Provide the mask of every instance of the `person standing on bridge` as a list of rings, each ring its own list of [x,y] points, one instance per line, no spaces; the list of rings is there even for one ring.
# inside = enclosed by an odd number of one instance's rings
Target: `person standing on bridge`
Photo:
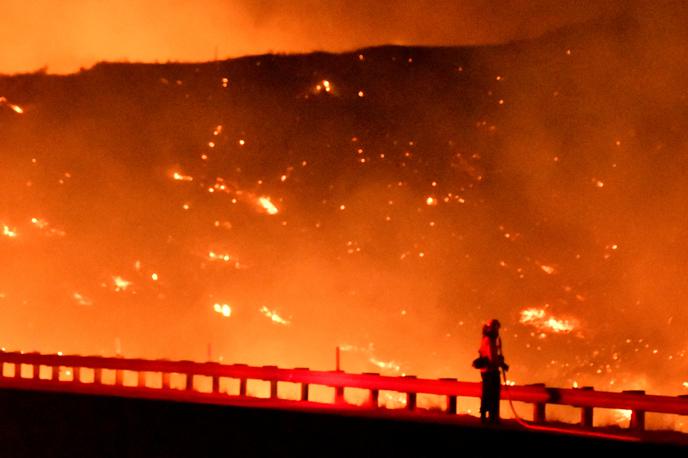
[[[481,342],[479,350],[480,358],[484,362],[481,366],[482,389],[480,413],[482,422],[486,423],[489,416],[489,422],[495,424],[499,422],[500,398],[501,385],[500,378],[500,369],[507,371],[509,367],[505,362],[501,347],[501,339],[499,335],[500,323],[497,319],[492,319],[483,325]]]

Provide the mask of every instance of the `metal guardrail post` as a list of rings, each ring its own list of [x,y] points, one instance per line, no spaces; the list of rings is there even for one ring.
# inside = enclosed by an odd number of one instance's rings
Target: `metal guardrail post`
[[[533,421],[536,423],[544,423],[546,420],[546,404],[544,403],[535,403],[533,406]]]
[[[163,372],[162,375],[162,388],[165,390],[169,390],[171,386],[170,381],[171,377],[169,372]]]
[[[276,379],[271,379],[269,380],[270,388],[270,398],[273,399],[277,399],[278,397],[278,380]],[[272,370],[278,370],[277,366],[271,365],[267,365],[262,367],[265,369]]]
[[[629,426],[629,429],[636,431],[643,431],[645,428],[645,410],[632,410]],[[644,395],[646,391],[642,390],[625,390],[621,393],[630,394],[635,394]]]
[[[345,402],[344,393],[344,386],[336,386],[335,389],[335,403],[343,403]]]
[[[369,398],[368,402],[371,407],[375,409],[379,408],[379,390],[375,388],[371,388],[370,390],[369,388]],[[366,372],[362,375],[375,376],[379,376],[380,374],[378,373],[370,372]]]
[[[96,384],[102,384],[102,369],[100,368],[95,368],[94,371],[94,378],[93,383]]]
[[[416,410],[417,400],[417,393],[413,392],[407,392],[406,394],[407,406],[407,410],[411,411],[415,411]],[[418,378],[414,375],[405,375],[404,378],[409,379],[415,379]]]
[[[145,388],[146,386],[146,372],[144,371],[138,371],[137,376],[137,386],[140,388]]]
[[[79,383],[81,382],[80,377],[80,372],[81,368],[77,366],[73,367],[72,368],[72,381],[75,383]]]
[[[541,403],[537,402],[533,404],[533,422],[538,423],[542,423],[546,422],[546,403]],[[532,384],[526,385],[532,387],[540,387],[545,388],[545,383],[535,383],[537,384]]]
[[[215,375],[213,375],[212,378],[212,391],[215,395],[216,394],[220,393],[220,380],[219,376]]]
[[[586,406],[581,408],[581,426],[589,428],[593,427],[593,407]],[[585,386],[577,389],[588,391],[593,391],[595,387],[589,386]]]
[[[123,371],[119,369],[116,369],[115,372],[115,385],[118,386],[122,386],[123,384]]]
[[[239,396],[244,397],[248,396],[247,395],[247,379],[244,377],[240,377],[239,380]],[[243,368],[248,367],[248,365],[246,364],[235,364],[232,366]]]
[[[32,367],[32,376],[34,380],[39,380],[40,378],[40,365],[38,364],[33,364]]]
[[[300,383],[300,400],[303,401],[309,401],[309,384],[305,382]],[[302,371],[309,371],[309,369],[300,367],[301,368],[296,368],[293,370]]]
[[[446,400],[445,413],[449,415],[456,415],[458,407],[457,396],[455,395],[446,395]],[[439,380],[446,381],[457,381],[457,378],[442,378]]]
[[[58,382],[59,380],[60,366],[51,366],[51,380],[54,382]]]
[[[192,391],[193,389],[194,374],[190,373],[186,373],[186,382],[185,389],[188,391]]]

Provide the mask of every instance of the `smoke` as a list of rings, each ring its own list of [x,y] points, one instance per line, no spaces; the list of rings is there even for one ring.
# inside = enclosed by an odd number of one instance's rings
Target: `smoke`
[[[206,0],[192,3],[176,0],[167,1],[157,0],[147,1],[123,0],[106,4],[90,0],[70,0],[58,3],[48,0],[27,3],[19,0],[2,0],[3,25],[0,29],[0,72],[9,73],[33,71],[46,67],[52,73],[69,73],[102,61],[154,62],[180,61],[195,62],[269,52],[308,52],[316,50],[340,51],[381,44],[428,45],[457,45],[495,43],[534,37],[559,27],[619,13],[624,2],[613,1],[581,3],[577,1],[507,1],[481,0],[472,2],[387,0],[374,2],[337,0],[319,1]]]
[[[344,369],[478,379],[469,365],[477,346],[482,320],[501,319],[505,352],[517,383],[542,382],[558,386],[591,385],[600,390],[643,389],[672,395],[685,389],[686,349],[687,189],[685,61],[685,6],[671,3],[633,3],[617,16],[614,2],[575,17],[563,3],[537,27],[509,23],[506,11],[536,11],[515,1],[481,16],[490,26],[447,33],[451,20],[479,23],[472,11],[441,4],[429,19],[410,25],[429,3],[400,4],[382,19],[382,6],[344,3],[241,3],[245,30],[272,31],[305,40],[282,42],[299,50],[311,50],[310,33],[337,49],[355,45],[358,39],[389,41],[403,28],[403,40],[502,42],[533,35],[541,37],[502,45],[467,48],[377,48],[347,54],[277,55],[193,65],[100,65],[72,76],[25,75],[0,78],[0,231],[0,333],[3,345],[13,349],[197,359],[225,357],[224,361],[333,368],[335,346],[342,346]],[[176,36],[159,40],[178,52],[194,41]],[[172,24],[184,5],[158,14]],[[572,26],[539,36],[559,23]],[[206,16],[188,10],[189,23]],[[216,24],[226,21],[216,3]],[[603,19],[575,25],[589,16]]]
[[[663,383],[650,375],[677,366],[676,357],[685,353],[686,315],[681,312],[687,291],[678,279],[685,266],[685,201],[686,143],[681,134],[685,127],[685,96],[676,90],[685,71],[685,30],[678,25],[687,18],[684,4],[639,4],[626,15],[601,27],[569,29],[567,33],[552,36],[551,50],[525,44],[518,53],[510,49],[503,59],[491,59],[486,64],[494,74],[503,75],[492,96],[503,101],[501,113],[493,120],[499,136],[494,162],[497,173],[488,174],[493,190],[509,189],[513,192],[491,201],[503,224],[524,234],[525,253],[540,255],[535,261],[558,267],[554,274],[542,276],[547,281],[530,283],[537,288],[514,302],[522,306],[537,297],[549,310],[583,319],[583,336],[576,347],[588,347],[590,358],[581,358],[579,364],[554,365],[557,376],[581,377],[587,364],[599,374],[614,374],[606,381],[611,386],[648,384],[662,390]],[[560,355],[554,348],[543,345],[525,359],[559,361]]]

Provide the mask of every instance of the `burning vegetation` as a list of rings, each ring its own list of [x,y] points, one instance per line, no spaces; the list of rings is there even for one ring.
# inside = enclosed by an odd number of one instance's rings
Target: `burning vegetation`
[[[379,47],[344,54],[268,55],[202,64],[102,64],[70,76],[32,74],[0,77],[0,252],[0,342],[8,349],[204,360],[210,344],[222,361],[331,368],[334,347],[347,347],[342,364],[345,370],[475,378],[469,363],[477,348],[482,321],[498,316],[504,324],[504,348],[519,382],[593,385],[599,389],[642,389],[670,394],[686,393],[688,364],[685,264],[688,157],[685,140],[688,118],[682,66],[662,52],[658,42],[646,42],[642,23],[621,20],[582,26],[529,41],[473,48]]]

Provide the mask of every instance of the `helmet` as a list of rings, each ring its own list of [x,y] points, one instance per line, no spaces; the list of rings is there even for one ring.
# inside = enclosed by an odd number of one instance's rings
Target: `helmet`
[[[496,319],[491,319],[484,324],[482,332],[484,336],[496,337],[502,324]]]

